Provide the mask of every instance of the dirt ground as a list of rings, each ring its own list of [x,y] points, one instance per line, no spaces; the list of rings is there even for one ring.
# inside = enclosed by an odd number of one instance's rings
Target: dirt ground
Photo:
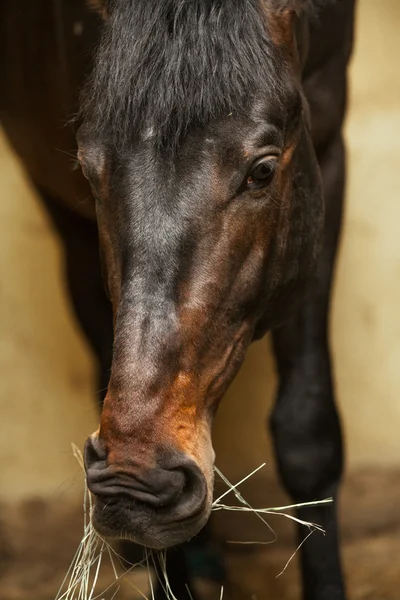
[[[341,505],[344,559],[350,600],[400,600],[400,470],[364,471],[351,474],[347,479],[343,489]],[[0,528],[0,561],[1,569],[0,600],[53,600],[82,535],[82,507],[65,503],[44,502],[38,499],[14,505],[2,505]],[[238,600],[246,599],[299,600],[300,594],[296,557],[282,576],[276,578],[293,551],[292,530],[285,520],[274,517],[271,523],[278,534],[278,541],[272,546],[257,547],[225,545],[224,550],[229,576],[223,597]],[[258,524],[253,516],[240,516],[218,517],[214,528],[218,539],[248,539],[260,533]],[[252,480],[243,489],[244,496],[259,507],[267,496],[270,506],[287,501],[274,484],[261,486],[260,481]],[[147,593],[147,576],[143,571],[127,577],[116,597],[122,600],[139,597],[132,587],[133,583]],[[105,588],[112,579],[111,565],[104,565],[99,580],[99,591]],[[99,596],[107,600],[112,597],[112,592]],[[218,596],[215,590],[207,596]]]

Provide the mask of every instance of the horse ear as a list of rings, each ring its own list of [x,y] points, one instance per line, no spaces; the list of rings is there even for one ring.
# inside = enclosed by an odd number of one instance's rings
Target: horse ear
[[[291,2],[272,2],[269,0],[262,0],[263,7],[266,17],[266,27],[269,35],[274,43],[280,50],[295,73],[299,73],[303,66],[307,49],[306,14],[303,9],[305,4],[302,0],[295,0]]]
[[[107,4],[108,4],[107,0],[86,0],[86,2],[89,8],[97,12],[105,19],[106,19],[108,15]]]

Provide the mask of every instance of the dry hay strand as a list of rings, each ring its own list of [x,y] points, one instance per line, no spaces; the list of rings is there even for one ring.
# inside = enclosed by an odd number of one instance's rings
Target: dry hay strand
[[[126,568],[124,560],[106,540],[95,531],[92,522],[93,505],[91,495],[85,479],[84,500],[83,504],[84,524],[83,536],[65,577],[54,600],[103,600],[104,594],[112,592],[111,600],[117,597],[122,579],[136,568],[143,567],[147,569],[150,592],[150,599],[130,581],[128,582],[144,600],[154,600],[154,590],[153,573],[156,573],[154,551],[145,548],[145,557],[143,561]],[[299,549],[314,532],[325,533],[322,527],[318,524],[305,521],[287,512],[294,509],[330,503],[334,500],[330,498],[324,500],[269,508],[253,508],[243,497],[237,488],[264,467],[264,463],[234,485],[224,476],[218,468],[214,467],[215,472],[226,485],[228,489],[215,500],[212,505],[212,511],[231,511],[253,513],[267,528],[272,535],[272,539],[264,542],[230,542],[244,544],[269,544],[275,542],[277,537],[273,529],[264,517],[269,514],[280,515],[293,521],[307,528],[309,532],[290,557],[277,577],[282,575]],[[161,572],[159,582],[163,589],[168,600],[177,600],[168,580],[166,550],[158,551],[158,560]],[[100,592],[96,589],[102,564],[106,558],[111,562],[114,579],[108,587]],[[72,445],[73,454],[84,472],[84,467],[82,453],[76,446]],[[240,505],[227,505],[221,501],[232,492]],[[223,598],[223,587],[221,587],[220,600]]]

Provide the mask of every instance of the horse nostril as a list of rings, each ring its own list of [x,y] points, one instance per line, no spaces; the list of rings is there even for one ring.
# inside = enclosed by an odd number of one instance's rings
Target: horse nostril
[[[184,484],[181,495],[179,507],[182,514],[195,513],[203,509],[207,494],[207,484],[204,476],[197,465],[191,460],[188,458],[180,468],[184,474]]]
[[[98,470],[106,468],[106,460],[107,454],[103,444],[100,439],[97,435],[91,435],[87,440],[85,444],[84,451],[84,463],[87,474],[92,469],[98,469]]]
[[[199,468],[192,460],[179,454],[174,454],[160,459],[156,467],[145,469],[137,467],[107,464],[107,454],[103,444],[99,437],[95,435],[87,439],[84,452],[84,459],[89,490],[108,504],[110,500],[133,501],[139,509],[140,505],[158,509],[165,509],[172,508],[179,518],[184,518],[190,513],[196,513],[202,510],[206,497],[207,486],[204,477]]]

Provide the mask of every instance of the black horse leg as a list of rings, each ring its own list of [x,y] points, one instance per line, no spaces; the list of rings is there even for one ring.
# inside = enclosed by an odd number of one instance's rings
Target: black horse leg
[[[101,407],[107,389],[112,357],[113,331],[112,308],[104,290],[100,266],[97,227],[95,223],[81,216],[51,197],[44,191],[40,190],[46,208],[62,240],[64,251],[64,268],[69,295],[74,312],[85,335],[98,361],[98,380],[99,384],[98,395],[99,407]]]
[[[167,576],[170,587],[177,600],[189,600],[196,599],[197,595],[193,582],[197,577],[210,582],[217,586],[221,586],[225,583],[226,575],[221,550],[218,544],[213,542],[211,529],[210,525],[206,525],[200,533],[187,543],[179,547],[168,550],[166,556]],[[166,593],[166,583],[161,562],[158,555],[154,553],[154,561],[159,583],[155,594],[156,600],[163,600],[172,597]]]
[[[325,239],[316,286],[312,296],[293,320],[273,333],[274,348],[280,380],[276,404],[271,417],[271,424],[279,471],[283,484],[296,503],[333,497],[336,502],[324,506],[299,509],[299,518],[320,524],[326,531],[325,536],[316,531],[305,543],[301,549],[304,600],[342,600],[345,596],[339,552],[336,497],[342,470],[342,442],[340,424],[335,400],[328,337],[328,320],[331,284],[337,243],[340,230],[344,181],[344,150],[341,136],[339,132],[319,155],[327,206]],[[308,532],[304,527],[300,527],[299,535],[302,540]]]
[[[152,561],[157,577],[157,584],[155,592],[155,596],[156,600],[165,600],[171,598],[171,593],[168,591],[169,587],[174,596],[179,600],[190,600],[190,598],[195,596],[191,583],[189,571],[185,552],[183,547],[177,547],[162,554],[156,553],[153,554]],[[163,554],[165,562],[164,565],[162,558]]]

